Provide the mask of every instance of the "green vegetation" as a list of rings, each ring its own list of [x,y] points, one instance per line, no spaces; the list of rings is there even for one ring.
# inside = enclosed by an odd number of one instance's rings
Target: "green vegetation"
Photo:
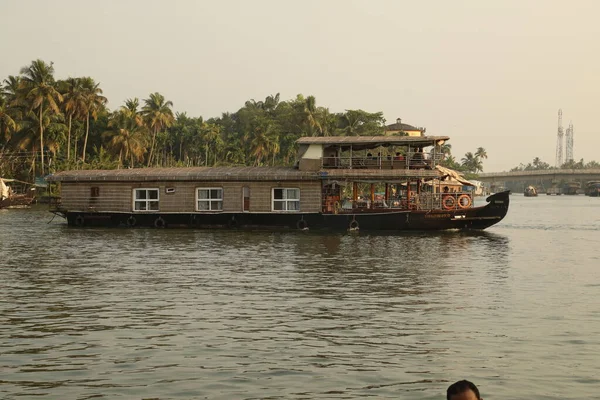
[[[483,171],[483,160],[488,158],[486,150],[482,147],[477,148],[476,152],[467,152],[460,162],[457,161],[451,153],[451,145],[445,144],[441,146],[440,150],[443,156],[442,160],[440,161],[440,165],[464,173],[469,178],[473,178],[477,176],[477,173]]]
[[[547,163],[542,161],[539,157],[535,157],[532,162],[525,165],[521,163],[519,166],[515,167],[510,170],[511,172],[518,171],[548,170],[557,169],[556,167],[552,167]],[[592,161],[585,163],[583,159],[579,160],[581,161],[575,162],[574,160],[570,160],[564,163],[560,167],[560,169],[600,169],[600,162]]]
[[[124,105],[113,111],[109,110],[100,84],[90,77],[70,77],[64,80],[55,80],[53,64],[36,59],[28,66],[22,68],[19,75],[6,77],[0,84],[0,176],[30,181],[49,172],[72,169],[104,169],[155,166],[290,165],[295,159],[297,138],[304,136],[370,135],[383,135],[385,121],[381,112],[372,113],[361,110],[349,110],[339,113],[330,112],[329,108],[317,106],[315,97],[299,95],[290,101],[280,101],[279,94],[269,96],[263,101],[248,100],[238,111],[205,120],[201,117],[191,117],[184,113],[173,113],[173,103],[159,93],[152,93],[141,101],[136,98],[126,100]],[[481,147],[474,153],[467,153],[459,165],[451,155],[449,144],[441,147],[445,155],[443,162],[446,166],[463,171],[476,173],[482,170],[481,160],[488,157]]]

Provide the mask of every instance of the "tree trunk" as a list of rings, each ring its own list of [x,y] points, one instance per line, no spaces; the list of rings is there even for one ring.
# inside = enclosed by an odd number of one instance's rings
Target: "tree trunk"
[[[84,164],[85,162],[86,150],[88,137],[89,133],[89,119],[90,115],[88,111],[86,121],[86,132],[85,136],[83,149],[82,154],[82,160]]]
[[[43,106],[44,105],[40,104],[39,118],[40,138],[40,142],[41,150],[40,148],[41,160],[41,164],[40,168],[42,177],[44,174],[44,151],[43,130],[42,118],[43,110]],[[35,175],[35,169],[34,171],[34,177]]]
[[[205,166],[208,166],[208,144],[206,144],[205,151]]]
[[[70,146],[71,138],[72,120],[72,114],[69,114],[68,134],[67,153],[67,161],[70,161]]]
[[[150,167],[152,161],[154,150],[157,133],[157,129],[154,129],[152,142],[149,156],[148,160],[147,167]]]

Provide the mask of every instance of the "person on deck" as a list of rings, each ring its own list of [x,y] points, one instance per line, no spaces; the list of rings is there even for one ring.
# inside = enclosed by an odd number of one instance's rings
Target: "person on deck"
[[[447,390],[447,400],[483,400],[480,396],[479,390],[472,382],[465,380],[461,380],[449,386]]]

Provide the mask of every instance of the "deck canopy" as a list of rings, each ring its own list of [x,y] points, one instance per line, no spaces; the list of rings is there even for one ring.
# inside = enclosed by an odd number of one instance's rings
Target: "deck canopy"
[[[321,179],[317,171],[302,171],[289,167],[185,167],[183,168],[143,168],[108,170],[76,170],[60,172],[47,177],[48,182],[103,182],[117,182],[121,181],[128,182],[167,181],[283,181],[316,180]]]
[[[370,149],[379,147],[400,146],[422,147],[431,146],[437,144],[442,145],[445,141],[449,140],[449,136],[424,136],[420,137],[410,136],[342,136],[338,137],[335,136],[331,137],[303,137],[297,140],[298,145],[305,145],[318,144],[327,147],[339,147],[343,150],[350,149],[357,150]]]

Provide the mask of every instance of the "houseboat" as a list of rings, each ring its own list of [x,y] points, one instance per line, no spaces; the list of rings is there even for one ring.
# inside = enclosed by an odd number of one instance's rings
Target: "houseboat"
[[[600,197],[600,181],[590,181],[586,183],[585,191],[585,195],[587,196],[596,197]]]
[[[48,176],[47,181],[60,186],[60,201],[52,206],[51,211],[65,217],[70,226],[176,227],[316,230],[385,231],[463,229],[484,229],[503,220],[509,206],[509,191],[488,196],[486,205],[474,207],[472,192],[460,190],[455,184],[451,192],[444,183],[445,178],[465,180],[453,171],[437,166],[441,156],[438,148],[450,138],[443,136],[386,136],[356,137],[302,137],[297,142],[299,150],[296,164],[292,167],[207,167],[64,171]]]
[[[533,186],[528,186],[524,191],[524,196],[527,197],[536,197],[538,194],[536,188]]]
[[[562,193],[566,195],[576,195],[580,193],[581,187],[581,183],[577,182],[567,182],[563,187]]]

